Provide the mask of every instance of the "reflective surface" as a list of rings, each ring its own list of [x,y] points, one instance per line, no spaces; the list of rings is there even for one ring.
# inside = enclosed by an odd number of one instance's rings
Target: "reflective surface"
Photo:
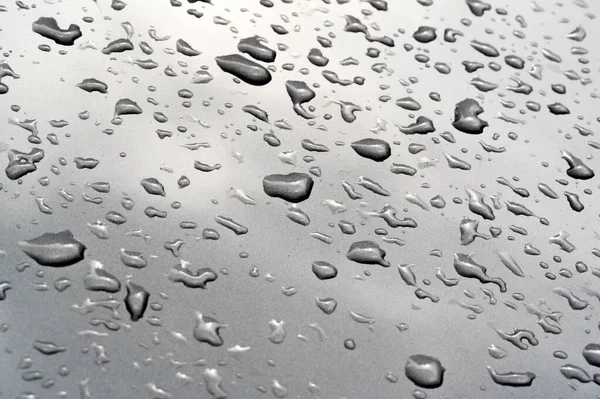
[[[0,96],[4,116],[0,150],[5,161],[2,180],[0,278],[0,393],[6,398],[203,397],[225,398],[292,397],[352,398],[425,397],[592,397],[600,384],[600,342],[598,338],[599,256],[597,128],[597,4],[585,1],[490,4],[474,0],[348,1],[128,2],[99,0],[85,3],[55,2],[5,4],[0,13],[2,54]]]

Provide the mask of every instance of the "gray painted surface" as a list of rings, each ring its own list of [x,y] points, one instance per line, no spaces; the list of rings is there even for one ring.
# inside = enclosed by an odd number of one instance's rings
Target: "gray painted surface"
[[[20,183],[1,176],[0,279],[11,285],[0,305],[0,393],[8,399],[29,391],[40,397],[83,397],[79,382],[87,380],[92,398],[157,397],[148,386],[152,383],[174,397],[209,397],[204,370],[216,368],[229,398],[273,397],[273,380],[287,388],[287,397],[358,398],[410,397],[417,388],[431,397],[593,397],[599,386],[566,379],[560,372],[561,364],[576,364],[592,375],[597,372],[581,354],[586,344],[598,341],[597,278],[591,270],[600,266],[592,250],[598,247],[598,176],[583,181],[568,177],[561,150],[566,149],[598,173],[600,169],[593,137],[578,134],[575,124],[597,131],[597,20],[597,4],[539,2],[542,12],[522,1],[505,1],[506,17],[492,9],[477,18],[463,1],[438,1],[426,8],[415,1],[389,2],[387,13],[357,0],[344,4],[302,1],[265,8],[256,1],[197,3],[171,7],[168,1],[130,2],[119,12],[104,0],[97,2],[40,2],[27,11],[10,3],[0,16],[2,56],[21,79],[3,78],[10,91],[1,97],[3,163],[9,148],[25,152],[42,147],[46,157]],[[237,53],[238,40],[254,35],[264,36],[270,49],[283,42],[289,49],[277,52],[271,83],[260,87],[236,82],[215,64],[215,56]],[[87,247],[84,260],[64,268],[42,267],[23,253],[17,242],[68,229]],[[322,169],[309,198],[297,206],[311,218],[305,227],[285,217],[290,204],[264,194],[262,182],[265,175],[308,171],[314,165]],[[105,308],[81,315],[72,306],[112,295],[86,290],[82,281],[94,259],[120,280],[118,320]],[[404,374],[407,358],[416,354],[435,356],[446,368],[443,385],[435,389],[418,388]],[[477,99],[490,126],[480,135],[468,135],[452,127],[455,104],[466,98]],[[33,32],[30,25],[40,17],[54,17],[63,28],[74,22],[84,33],[72,46],[61,46]],[[494,276],[506,280],[507,292],[500,294],[498,286],[459,276],[452,265],[454,253],[470,254]],[[303,80],[316,91],[314,119],[310,122],[295,113],[285,87],[286,80]],[[193,269],[211,267],[219,276],[204,289],[172,283],[168,277],[171,268],[184,260]],[[144,320],[132,322],[123,302],[127,280],[142,286],[163,310],[146,309]],[[345,256],[353,242],[372,240],[387,252],[390,268],[353,262]],[[228,326],[220,330],[224,344],[217,348],[193,338],[197,311]],[[392,156],[380,163],[358,156],[349,144],[368,137],[388,141]],[[378,211],[388,204],[417,222],[418,228],[391,228],[380,218],[361,219],[360,211]],[[468,210],[466,187],[483,193],[489,206],[496,195],[502,205],[491,222]],[[561,334],[546,334],[525,305],[541,303],[560,313]],[[499,372],[533,372],[537,376],[531,387],[505,387],[493,382],[486,367],[491,365]],[[461,246],[459,225],[463,217],[479,221],[479,232],[490,236],[489,227],[501,227],[501,236]],[[360,18],[373,36],[393,36],[395,48],[367,42],[362,33],[344,32],[344,14]],[[501,338],[495,330],[531,329],[540,343],[524,351]],[[100,50],[110,41],[125,37],[124,21],[133,25],[135,51],[105,55]],[[419,299],[398,273],[397,265],[412,264],[418,286],[440,300]],[[122,125],[111,124],[116,101],[129,97],[143,109],[142,115],[124,115]],[[394,124],[405,126],[421,115],[431,119],[437,130],[426,135],[405,135]],[[122,248],[143,253],[149,265],[141,270],[125,266],[119,257]],[[336,278],[319,281],[310,269],[314,261],[327,261],[339,269]],[[320,71],[335,70],[342,78],[365,77],[365,84],[342,87],[326,81]],[[41,145],[30,144],[27,131],[6,120],[37,119]],[[355,103],[362,108],[354,122],[345,123],[332,99]],[[546,227],[536,218],[510,214],[504,201],[519,202],[550,223]],[[437,28],[437,40],[421,45],[411,37],[421,24]],[[572,310],[566,299],[553,292],[561,286],[589,303],[584,310]],[[247,227],[249,233],[239,236],[215,222],[216,215],[227,216]],[[32,348],[36,339],[67,346],[66,352],[48,356]],[[109,93],[89,93],[75,86],[88,77],[106,82]],[[285,321],[286,338],[280,345],[269,341],[270,320]],[[500,58],[488,58],[469,46],[471,39],[489,43],[500,51]],[[203,54],[194,57],[168,53],[180,37]],[[153,176],[164,185],[166,196],[148,195],[139,182]],[[360,176],[371,178],[392,194],[386,198],[357,185]],[[577,249],[568,254],[548,240],[563,230]],[[305,57],[314,46],[331,60],[325,69],[314,66]],[[515,276],[501,261],[498,252],[508,252],[522,268],[524,277]],[[514,75],[534,87],[528,96],[507,91]],[[315,298],[334,297],[339,306],[328,316],[315,305]],[[242,111],[244,105],[256,105],[269,114],[269,125]],[[409,112],[395,105],[396,99],[411,95],[423,108]],[[525,199],[495,181],[501,176],[531,192]],[[109,239],[98,239],[86,224],[99,220],[107,224]],[[391,174],[391,163],[409,164],[419,170],[414,176]],[[476,76],[500,86],[484,94],[468,83]],[[329,153],[308,152],[300,146],[303,138],[328,146]],[[515,53],[526,60],[523,71],[505,65],[503,56]],[[207,84],[192,84],[193,73],[205,66],[214,79]],[[444,152],[470,163],[469,171],[449,168]],[[93,169],[76,169],[75,157],[96,158],[101,162]],[[586,209],[574,212],[563,192],[577,193]],[[546,105],[559,101],[571,110],[569,115],[551,115]],[[240,189],[257,201],[252,206],[230,196],[230,188]],[[185,88],[194,92],[191,108],[182,107],[177,91]],[[178,258],[162,247],[165,241],[184,240]],[[565,38],[579,24],[588,32],[582,43]],[[468,75],[461,64],[465,60],[483,62],[486,67]],[[128,221],[118,226],[104,219],[108,211],[119,211]],[[448,288],[435,276],[437,267],[460,283]],[[355,223],[356,234],[344,236],[337,225],[341,219]],[[91,319],[106,319],[120,326],[118,332],[90,324]],[[352,201],[341,186],[345,179],[364,196]],[[146,71],[129,61],[152,58],[160,66]],[[443,41],[445,27],[463,31],[454,44]],[[97,193],[85,183],[110,182],[110,194]],[[492,343],[509,352],[502,361],[487,354]],[[281,162],[279,153],[297,150],[296,166]],[[552,200],[537,189],[538,182],[548,184],[560,197]],[[404,241],[404,246],[384,242],[377,227]],[[334,214],[324,203],[330,199],[343,203],[347,211]],[[146,217],[147,205],[168,212],[165,219]],[[427,211],[407,201],[406,194],[417,194],[429,207]],[[271,130],[283,143],[271,148],[262,137]],[[24,381],[23,372],[40,370],[45,380]],[[501,154],[484,152],[478,140],[507,150]],[[40,213],[34,197],[43,197],[54,213]],[[222,168],[206,173],[194,168],[194,160]],[[58,278],[68,278],[73,284],[61,293],[53,285]],[[203,228],[217,229],[220,240],[201,239]],[[550,61],[540,53],[544,47],[561,56],[562,63]],[[447,203],[443,210],[431,206],[428,200],[440,194]],[[333,36],[332,48],[321,48],[315,36]],[[110,362],[97,364],[97,345],[102,345]],[[572,70],[593,83],[568,79],[562,72]],[[443,76],[432,65],[444,61],[453,71]],[[542,66],[541,81],[527,73],[534,63]],[[541,250],[539,257],[523,253],[526,242]],[[423,144],[427,150],[413,155],[407,150],[411,143]],[[330,245],[310,236],[314,231],[330,235]],[[561,96],[550,89],[556,82],[566,85],[567,93]],[[145,56],[137,45],[148,41],[155,53]],[[514,124],[498,119],[499,111],[524,122]],[[182,144],[209,142],[211,148],[187,149]],[[372,324],[356,322],[350,311],[373,319]],[[498,302],[491,305],[480,288],[492,290]],[[365,56],[368,46],[382,50],[378,59]],[[283,25],[290,34],[276,35],[269,24]],[[46,121],[65,119],[70,125],[55,129]],[[120,203],[125,195],[136,202],[129,212]],[[285,118],[294,129],[282,130],[273,123]],[[29,370],[17,367],[26,355],[34,362]],[[158,42],[149,36],[149,28],[170,39]],[[387,130],[373,133],[378,118],[387,122]],[[151,114],[162,111],[170,120],[162,125]],[[484,312],[475,314],[458,304],[479,305]],[[588,55],[571,55],[574,45],[589,49]],[[360,65],[340,66],[341,59],[355,57]],[[159,140],[156,129],[172,130],[173,136]],[[181,190],[176,182],[184,174],[192,183]],[[180,229],[181,221],[197,222],[196,230]],[[525,101],[539,102],[540,112],[528,111]],[[83,194],[102,198],[101,205],[84,201]],[[199,20],[185,11],[191,7],[205,13]],[[384,62],[389,70],[376,73],[370,66]],[[238,355],[227,349],[238,345],[251,349]],[[430,56],[428,65],[414,60],[417,53]],[[526,229],[526,237],[509,230],[511,224]],[[439,137],[444,130],[453,134],[456,144]],[[59,195],[61,188],[75,196],[71,203]],[[585,273],[575,271],[577,260],[589,265]],[[45,136],[55,132],[60,144],[52,145]],[[558,349],[569,354],[565,361],[552,356]],[[176,373],[183,373],[194,380],[184,385]],[[357,344],[353,351],[343,347],[349,337]],[[287,297],[281,287],[295,287],[296,294]],[[517,14],[527,20],[527,29],[518,27]],[[439,92],[442,102],[429,100],[429,92]],[[422,168],[424,159],[437,159],[435,166]],[[169,64],[178,76],[166,77],[164,70]],[[227,26],[213,23],[218,16],[231,21]],[[499,72],[488,68],[490,60],[502,65]],[[559,275],[562,268],[572,271],[572,279]],[[48,389],[41,386],[48,377],[56,383]],[[58,375],[62,364],[69,369],[69,376]],[[51,52],[39,51],[39,44],[50,44]],[[504,107],[499,100],[515,102],[513,109]],[[90,111],[87,121],[77,117],[81,111]],[[512,33],[519,28],[526,37],[520,40]],[[294,63],[294,71],[283,70],[284,63]],[[260,277],[251,277],[252,267],[259,268]],[[309,384],[319,385],[319,393],[310,391]],[[47,175],[47,187],[37,181]],[[405,42],[416,47],[407,53]]]

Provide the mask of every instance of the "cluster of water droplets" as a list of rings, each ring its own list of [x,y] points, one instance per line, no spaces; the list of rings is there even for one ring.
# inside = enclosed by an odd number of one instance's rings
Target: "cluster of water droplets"
[[[0,93],[5,119],[0,151],[5,157],[5,179],[1,179],[0,332],[7,357],[0,387],[10,397],[187,397],[201,388],[213,397],[383,397],[443,395],[454,397],[546,396],[565,387],[590,393],[600,382],[596,279],[600,277],[597,190],[598,152],[594,49],[586,47],[596,27],[596,5],[582,0],[553,4],[509,2],[504,8],[479,0],[450,2],[427,0],[394,3],[383,0],[267,0],[228,3],[215,0],[160,1],[148,6],[120,0],[96,0],[77,5],[51,2],[0,6],[0,18],[26,27],[5,30],[0,67]]]

